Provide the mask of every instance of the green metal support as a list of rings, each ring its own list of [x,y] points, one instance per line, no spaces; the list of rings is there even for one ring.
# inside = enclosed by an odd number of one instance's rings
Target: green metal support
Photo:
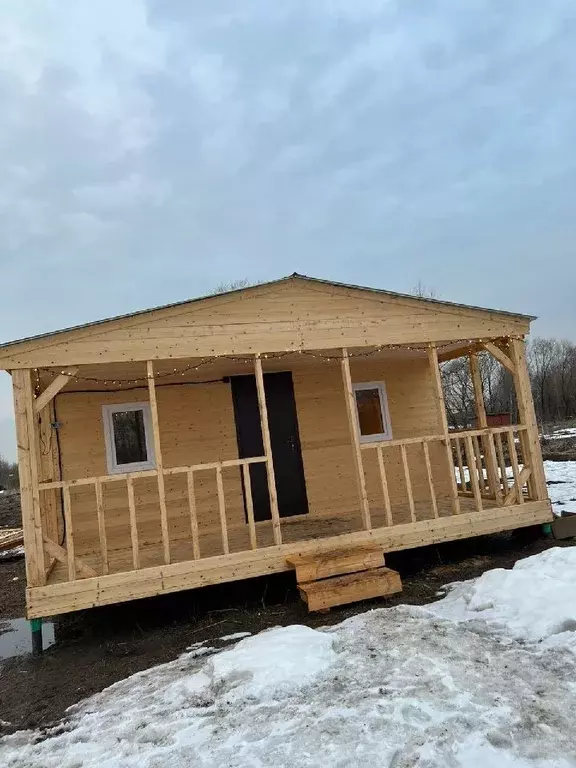
[[[43,651],[42,618],[30,619],[31,634],[32,638],[32,655],[37,656],[42,655]]]

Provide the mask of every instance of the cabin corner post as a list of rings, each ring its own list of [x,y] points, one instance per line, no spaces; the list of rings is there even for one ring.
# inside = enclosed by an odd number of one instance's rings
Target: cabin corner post
[[[484,396],[484,390],[478,360],[477,352],[471,352],[468,357],[473,387],[477,421],[477,428],[486,429],[488,425]],[[489,487],[497,502],[501,501],[500,481],[498,475],[496,455],[493,434],[485,434],[480,436],[484,454]]]
[[[447,459],[447,466],[449,477],[452,509],[454,514],[460,514],[460,504],[458,496],[458,491],[454,469],[454,463],[451,444],[445,403],[440,371],[437,348],[435,342],[428,345],[427,351],[429,364],[439,420],[444,439]]]
[[[264,377],[260,355],[256,353],[255,360],[255,375],[258,401],[262,436],[264,451],[266,458],[266,463],[269,495],[274,541],[275,545],[281,545],[282,539],[276,485],[274,464],[269,427],[268,415],[265,391]]]
[[[32,371],[28,369],[15,369],[12,373],[18,456],[21,505],[27,582],[28,586],[43,586],[46,582],[45,558],[43,538],[39,483],[37,419],[35,415],[32,379]]]
[[[149,360],[147,363],[147,374],[154,447],[161,518],[161,529],[164,558],[165,564],[170,564],[171,560],[168,521],[165,488],[163,463],[161,446],[159,422],[153,362]]]
[[[511,338],[509,344],[510,357],[514,367],[513,374],[519,418],[520,423],[527,427],[524,439],[520,433],[522,449],[527,452],[531,467],[531,473],[533,492],[538,500],[548,499],[548,494],[544,469],[537,422],[526,359],[524,339]]]
[[[362,454],[360,446],[360,433],[355,411],[356,405],[351,376],[348,352],[347,348],[342,348],[342,354],[341,365],[347,413],[350,435],[352,443],[354,465],[360,505],[364,527],[367,531],[371,529],[371,519],[368,499],[367,494]]]

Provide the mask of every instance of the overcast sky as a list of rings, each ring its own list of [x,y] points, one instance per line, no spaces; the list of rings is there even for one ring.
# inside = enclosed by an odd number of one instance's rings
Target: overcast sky
[[[535,333],[576,338],[575,280],[576,104],[576,3],[572,0],[329,0],[235,1],[55,0],[0,0],[0,341],[202,294],[224,281],[241,278],[270,279],[293,272],[404,291],[423,281],[445,299],[539,314]],[[0,373],[0,452],[15,456],[9,376]]]

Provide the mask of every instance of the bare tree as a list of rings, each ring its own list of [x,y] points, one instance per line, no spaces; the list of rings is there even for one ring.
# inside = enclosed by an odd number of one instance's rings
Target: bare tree
[[[258,281],[252,281],[247,278],[242,278],[244,279],[239,279],[228,282],[221,283],[214,289],[213,294],[219,294],[241,289],[249,287],[258,284]]]
[[[18,464],[10,462],[0,454],[0,490],[8,489],[8,490],[17,488],[19,484],[18,471]]]
[[[415,296],[419,298],[424,298],[437,299],[438,295],[437,290],[433,288],[426,285],[422,280],[418,280],[417,284],[413,287],[411,293]]]

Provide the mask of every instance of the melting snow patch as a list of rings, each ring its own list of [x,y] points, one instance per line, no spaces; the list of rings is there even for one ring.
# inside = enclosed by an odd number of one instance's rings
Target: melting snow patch
[[[245,638],[251,636],[252,633],[248,632],[239,632],[231,634],[220,637],[220,641],[233,641]]]

